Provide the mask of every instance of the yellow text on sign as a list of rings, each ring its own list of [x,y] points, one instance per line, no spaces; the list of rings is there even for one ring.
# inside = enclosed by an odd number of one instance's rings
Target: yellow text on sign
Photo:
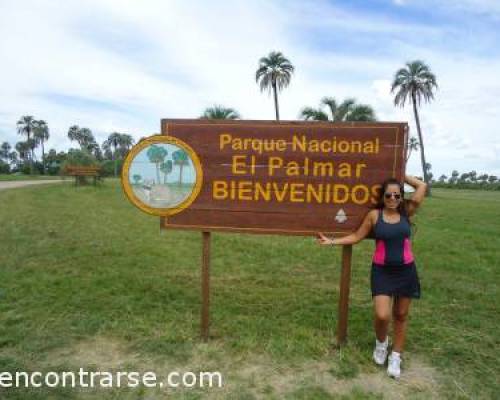
[[[341,178],[349,178],[351,177],[360,178],[363,170],[368,166],[364,163],[360,162],[353,165],[346,162],[337,163],[333,161],[313,161],[306,157],[301,162],[295,161],[285,161],[282,157],[272,156],[267,159],[264,163],[259,165],[266,167],[267,175],[273,177],[277,171],[284,170],[286,176],[296,177],[301,176],[332,177],[337,176]],[[234,155],[232,158],[232,173],[235,175],[255,175],[257,163],[255,156],[239,155]]]
[[[267,202],[275,201],[279,202],[304,203],[325,203],[344,204],[350,201],[355,204],[362,205],[370,202],[375,205],[380,185],[375,185],[369,188],[367,185],[359,184],[352,186],[336,183],[321,183],[315,184],[311,183],[269,182],[236,181],[214,180],[212,186],[212,195],[214,200],[266,201]]]

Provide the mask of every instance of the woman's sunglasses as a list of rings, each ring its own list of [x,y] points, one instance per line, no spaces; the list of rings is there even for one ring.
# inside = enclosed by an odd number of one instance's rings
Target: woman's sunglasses
[[[389,198],[393,197],[397,200],[399,200],[401,198],[401,194],[397,193],[392,193],[386,192],[384,195],[384,197],[387,199],[391,199]]]

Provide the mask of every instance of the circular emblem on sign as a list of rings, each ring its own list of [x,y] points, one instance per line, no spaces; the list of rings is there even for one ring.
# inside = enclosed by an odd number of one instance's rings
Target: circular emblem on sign
[[[161,216],[168,216],[178,213],[189,206],[195,199],[200,192],[202,181],[202,168],[198,157],[191,147],[175,137],[160,135],[155,135],[141,141],[131,149],[124,161],[121,180],[124,191],[131,202],[140,209],[150,214]]]

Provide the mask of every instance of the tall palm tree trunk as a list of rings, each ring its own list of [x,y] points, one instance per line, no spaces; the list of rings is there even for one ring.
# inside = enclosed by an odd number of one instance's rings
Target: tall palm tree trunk
[[[34,150],[32,146],[30,144],[29,154],[31,155],[30,160],[30,174],[33,175],[34,173],[34,162],[33,164],[34,158]],[[28,129],[27,138],[27,142],[30,143],[30,132]]]
[[[117,146],[114,146],[115,149],[112,155],[112,157],[114,161],[114,176],[116,179],[117,175],[117,163],[116,154]]]
[[[408,151],[407,156],[406,154],[405,162],[409,162],[408,161],[411,155],[412,150],[411,147]]]
[[[276,120],[278,121],[280,120],[279,115],[279,110],[278,99],[276,83],[273,83],[272,85],[274,97],[275,108]]]
[[[45,175],[45,168],[46,170],[45,162],[45,158],[44,145],[44,141],[43,138],[41,143],[42,145],[42,174]]]
[[[426,195],[429,196],[431,195],[430,187],[430,183],[428,177],[426,166],[426,162],[425,158],[423,138],[422,136],[418,112],[416,105],[416,99],[414,94],[412,94],[412,101],[414,113],[420,145],[422,169],[423,169],[424,182],[427,183],[427,190]]]

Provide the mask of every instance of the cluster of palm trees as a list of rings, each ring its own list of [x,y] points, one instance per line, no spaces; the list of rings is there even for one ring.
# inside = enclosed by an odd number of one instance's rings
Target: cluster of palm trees
[[[72,125],[68,131],[68,137],[71,141],[75,141],[80,145],[80,150],[85,152],[94,156],[97,161],[108,160],[112,160],[114,163],[114,176],[118,176],[118,161],[123,159],[134,144],[134,140],[131,135],[122,133],[115,132],[111,133],[101,146],[98,145],[92,132],[89,128],[81,128],[77,125]]]
[[[69,128],[67,136],[68,135],[69,140],[78,142],[81,151],[88,153],[95,157],[96,161],[111,160],[114,162],[114,176],[118,176],[118,161],[123,159],[134,144],[134,140],[131,135],[122,133],[115,132],[111,133],[101,146],[98,145],[92,132],[89,128],[82,127],[81,129],[78,125],[74,125]]]
[[[67,135],[70,140],[78,143],[80,149],[71,149],[66,153],[62,152],[58,153],[52,148],[47,155],[45,151],[45,142],[50,138],[48,123],[43,120],[36,120],[33,116],[27,115],[21,117],[17,123],[17,133],[27,138],[26,140],[17,142],[14,150],[8,142],[3,142],[0,146],[0,169],[4,172],[10,172],[10,165],[14,165],[15,170],[21,166],[28,166],[30,174],[34,174],[35,162],[39,171],[45,175],[51,164],[55,163],[59,165],[69,157],[81,152],[88,158],[97,162],[108,160],[114,161],[114,176],[118,175],[118,161],[123,159],[134,144],[134,140],[131,135],[117,132],[112,132],[100,147],[91,130],[87,128],[74,125],[69,128]],[[41,163],[36,156],[35,149],[41,146]]]
[[[491,185],[498,185],[500,182],[500,180],[497,176],[493,175],[484,174],[478,175],[476,171],[472,171],[460,174],[457,170],[453,170],[449,177],[444,174],[439,177],[438,182],[442,184],[447,184],[451,185],[464,184]]]
[[[395,96],[393,105],[403,107],[408,101],[412,106],[417,129],[418,139],[414,137],[409,137],[408,146],[407,161],[412,151],[420,149],[421,163],[425,182],[430,183],[430,169],[425,157],[424,144],[418,109],[422,102],[430,102],[434,97],[434,92],[438,87],[436,77],[425,63],[419,60],[409,62],[395,73],[391,86],[391,91]],[[372,107],[365,104],[358,104],[354,98],[348,98],[339,103],[332,97],[323,97],[319,108],[305,107],[300,111],[299,117],[304,120],[341,122],[354,121],[376,121],[376,116]],[[273,95],[276,120],[279,120],[279,108],[278,93],[288,86],[295,71],[295,66],[280,52],[272,51],[267,56],[260,58],[258,67],[255,74],[255,79],[261,90]],[[218,105],[206,109],[200,118],[219,119],[237,119],[241,117],[236,110]],[[327,112],[322,108],[326,106]]]
[[[173,166],[179,166],[179,185],[182,185],[183,171],[184,167],[189,166],[189,156],[183,149],[179,149],[173,152],[171,160],[167,160],[168,151],[165,147],[157,145],[151,145],[147,151],[147,156],[151,163],[154,163],[156,168],[157,184],[161,184],[160,176],[160,172],[164,174],[163,183],[166,184],[168,175],[173,171]],[[134,176],[134,180],[140,181],[141,177],[140,175]]]
[[[104,158],[108,159],[112,159],[114,162],[114,176],[116,177],[118,173],[118,159],[124,159],[126,155],[133,145],[134,144],[134,140],[132,136],[128,134],[113,132],[108,137],[103,143],[102,148],[104,151]]]
[[[42,145],[42,161],[45,157],[44,143],[50,138],[49,129],[47,123],[43,120],[37,120],[32,116],[22,116],[17,123],[17,132],[21,135],[26,136],[26,140],[17,143],[15,147],[20,156],[20,158],[29,162],[30,166],[30,171],[33,172],[33,162],[35,158],[35,149],[38,145]]]

